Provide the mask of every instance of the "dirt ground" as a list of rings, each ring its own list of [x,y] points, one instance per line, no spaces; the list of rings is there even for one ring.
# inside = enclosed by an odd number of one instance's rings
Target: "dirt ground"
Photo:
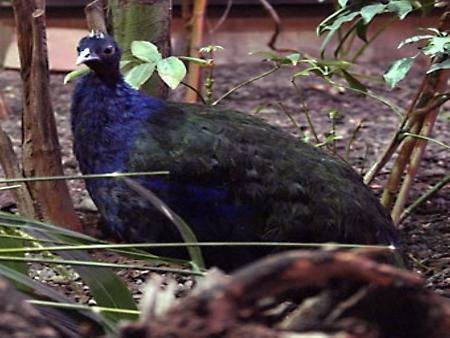
[[[331,130],[331,124],[328,114],[330,110],[335,110],[339,113],[336,122],[337,135],[343,138],[336,144],[339,155],[343,155],[345,146],[361,119],[363,124],[352,146],[349,160],[358,172],[364,173],[380,153],[389,140],[399,120],[398,116],[380,103],[351,92],[331,88],[317,79],[305,78],[298,82],[305,98],[318,133],[322,137]],[[448,184],[432,198],[417,209],[401,225],[402,246],[413,263],[413,268],[426,278],[427,286],[443,296],[450,297],[450,188]],[[223,103],[239,110],[255,113],[272,123],[276,124],[297,135],[306,136],[310,135],[304,115],[299,108],[300,100],[290,82],[292,70],[284,69],[269,77],[259,81],[238,91]],[[54,74],[51,79],[51,87],[55,111],[58,123],[64,166],[66,174],[78,174],[77,164],[72,155],[69,108],[72,85],[63,85],[63,74]],[[450,172],[450,150],[435,144],[429,144],[410,201],[414,201],[426,190]],[[12,138],[18,152],[20,141],[20,81],[18,73],[14,71],[2,71],[0,75],[0,87],[3,91],[10,113],[10,117],[0,122]],[[249,78],[267,69],[268,65],[259,63],[221,66],[216,69],[216,89],[217,96],[231,86]],[[398,89],[389,92],[380,81],[372,89],[384,95],[401,107],[407,107],[421,80],[421,72],[419,68],[404,81]],[[70,187],[75,204],[88,228],[87,232],[95,234],[96,217],[94,213],[85,210],[86,193],[81,181],[70,181]],[[149,271],[122,271],[118,273],[124,277],[138,299],[145,280],[149,276]],[[450,115],[447,106],[442,113],[436,126],[433,137],[448,144],[450,139]],[[367,75],[381,75],[387,64],[368,64],[359,70]],[[385,169],[371,186],[378,193],[387,176]],[[0,199],[0,207],[7,207],[11,200],[7,194],[1,194]],[[188,289],[193,282],[184,278],[180,283],[182,289]],[[286,111],[295,119],[300,128],[294,126]],[[55,282],[68,293],[72,293],[68,287]],[[88,302],[88,295],[75,297]],[[174,98],[181,97],[180,93],[174,92]]]

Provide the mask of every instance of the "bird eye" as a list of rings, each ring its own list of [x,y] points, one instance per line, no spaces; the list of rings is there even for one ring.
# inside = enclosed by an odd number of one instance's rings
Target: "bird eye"
[[[79,46],[76,48],[76,49],[79,54],[81,50]]]
[[[107,46],[109,47],[106,47],[103,51],[104,54],[112,54],[114,50],[112,46]]]

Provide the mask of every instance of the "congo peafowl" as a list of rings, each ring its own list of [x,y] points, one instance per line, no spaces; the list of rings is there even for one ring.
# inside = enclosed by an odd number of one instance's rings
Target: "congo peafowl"
[[[78,64],[84,63],[93,71],[79,79],[73,95],[71,124],[74,138],[74,152],[83,174],[169,170],[170,176],[140,176],[138,182],[155,193],[189,224],[200,241],[261,241],[328,242],[374,244],[391,244],[395,242],[396,234],[388,213],[349,165],[308,144],[303,143],[277,128],[253,116],[223,108],[192,104],[166,102],[140,93],[124,82],[119,70],[121,50],[111,36],[98,32],[81,39],[78,48]],[[98,179],[86,181],[87,189],[105,220],[107,228],[122,240],[132,242],[173,242],[181,239],[174,225],[147,201],[128,188],[121,180]],[[207,264],[230,270],[269,253],[270,249],[253,247],[215,247],[202,249]],[[186,249],[181,247],[161,252],[176,257],[184,257]]]

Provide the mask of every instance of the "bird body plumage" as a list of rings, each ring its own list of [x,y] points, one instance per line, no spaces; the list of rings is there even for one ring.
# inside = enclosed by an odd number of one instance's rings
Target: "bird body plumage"
[[[75,154],[83,174],[169,170],[169,176],[141,177],[137,179],[143,186],[151,190],[164,201],[189,224],[200,241],[262,241],[374,243],[391,244],[395,239],[395,232],[389,216],[372,193],[348,164],[296,139],[278,128],[250,115],[218,107],[162,101],[142,94],[125,83],[121,76],[112,76],[103,72],[105,60],[101,60],[102,71],[96,71],[95,63],[90,65],[94,72],[84,76],[78,83],[74,92],[72,108],[72,124]],[[130,190],[120,181],[109,179],[87,180],[86,186],[110,229],[123,240],[135,242],[172,242],[181,240],[175,226],[148,202]],[[203,250],[207,264],[231,269],[269,253],[268,249],[235,247],[231,248],[211,248]],[[162,252],[177,257],[186,253],[185,249],[179,248]],[[89,37],[87,46],[106,44],[102,39]]]

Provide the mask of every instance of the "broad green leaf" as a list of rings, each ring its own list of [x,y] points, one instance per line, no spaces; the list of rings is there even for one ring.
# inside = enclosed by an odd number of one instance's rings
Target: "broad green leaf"
[[[432,35],[416,35],[418,36],[413,36],[403,40],[403,41],[400,42],[397,48],[399,49],[406,45],[410,44],[415,43],[422,40],[434,38],[436,36]]]
[[[88,67],[84,66],[81,66],[81,67],[74,70],[68,73],[64,78],[63,83],[66,84],[77,78],[82,76],[90,72],[91,71]]]
[[[397,0],[391,0],[387,5],[389,10],[392,11],[396,12],[400,20],[402,20],[414,9],[412,5],[410,0],[401,0],[395,1]]]
[[[399,81],[401,81],[407,74],[410,70],[415,59],[415,55],[414,57],[408,57],[400,59],[394,62],[383,76],[384,79],[388,85],[391,89],[395,87]]]
[[[438,70],[446,69],[450,69],[450,60],[448,59],[440,63],[434,64],[433,64],[427,72],[427,74],[431,73]]]
[[[158,50],[157,46],[150,42],[146,41],[133,41],[131,45],[131,51],[132,55],[139,59],[147,62],[151,62],[156,63],[163,58]]]
[[[157,63],[157,71],[162,80],[172,89],[176,88],[184,78],[186,75],[186,68],[183,62],[174,56],[169,57],[161,60]]]
[[[136,66],[126,73],[125,77],[125,81],[133,87],[133,88],[138,89],[151,77],[154,72],[155,68],[155,64],[147,62],[148,63],[143,63]]]
[[[366,25],[371,22],[374,17],[379,14],[383,13],[386,7],[386,5],[382,4],[372,4],[374,5],[370,5],[363,7],[360,11],[361,17],[363,18],[364,22]]]
[[[367,92],[367,87],[352,75],[348,72],[346,70],[342,70],[342,73],[345,79],[351,88],[358,90],[358,91]]]
[[[450,37],[448,36],[436,36],[432,38],[429,41],[428,45],[423,48],[423,53],[427,55],[434,56],[441,53],[447,53],[450,47]]]

